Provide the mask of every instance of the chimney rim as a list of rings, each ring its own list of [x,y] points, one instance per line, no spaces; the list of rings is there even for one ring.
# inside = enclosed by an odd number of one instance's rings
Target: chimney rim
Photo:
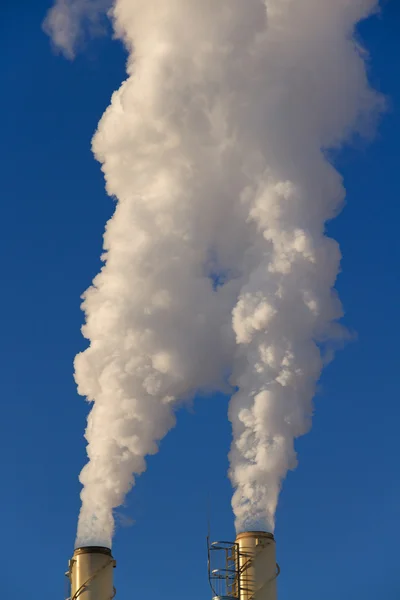
[[[110,556],[112,556],[111,549],[107,547],[99,546],[85,546],[81,547],[75,548],[74,552],[74,556],[80,555],[83,554],[104,554]]]
[[[275,540],[274,536],[271,532],[261,531],[243,531],[245,532],[238,533],[236,537],[236,541],[241,540],[239,539],[250,538],[261,537],[273,540]]]

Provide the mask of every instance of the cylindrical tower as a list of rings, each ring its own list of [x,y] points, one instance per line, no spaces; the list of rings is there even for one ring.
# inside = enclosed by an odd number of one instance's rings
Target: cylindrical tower
[[[77,548],[74,552],[73,557],[69,562],[69,569],[67,575],[70,581],[71,591],[70,600],[111,600],[115,595],[115,589],[113,585],[113,569],[116,565],[109,548],[94,546]]]
[[[277,596],[276,587],[276,579],[279,572],[279,568],[276,563],[275,542],[274,537],[271,533],[256,531],[251,531],[238,534],[236,541],[238,549],[238,563],[237,567],[239,584],[239,589],[237,595],[240,600],[276,600]]]

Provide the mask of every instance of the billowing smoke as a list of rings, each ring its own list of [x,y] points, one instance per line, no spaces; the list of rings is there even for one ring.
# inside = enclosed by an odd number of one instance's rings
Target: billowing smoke
[[[364,52],[353,38],[355,25],[376,7],[373,0],[116,0],[111,14],[116,34],[123,40],[129,52],[127,79],[113,96],[93,139],[93,152],[102,165],[108,193],[118,199],[115,213],[108,223],[104,239],[104,266],[84,296],[85,325],[83,331],[91,346],[76,357],[76,380],[81,394],[94,402],[86,433],[89,461],[80,475],[83,486],[77,544],[111,544],[114,508],[122,504],[137,475],[145,470],[145,457],[158,451],[158,443],[174,424],[176,404],[199,391],[227,390],[226,372],[234,391],[228,414],[233,426],[230,475],[234,488],[233,506],[238,530],[257,527],[273,531],[275,510],[282,480],[296,462],[294,439],[309,429],[313,397],[328,343],[344,335],[338,322],[343,312],[333,288],[340,264],[339,247],[324,234],[326,221],[335,216],[344,201],[343,182],[326,157],[326,150],[338,146],[355,130],[366,124],[382,100],[368,87]]]

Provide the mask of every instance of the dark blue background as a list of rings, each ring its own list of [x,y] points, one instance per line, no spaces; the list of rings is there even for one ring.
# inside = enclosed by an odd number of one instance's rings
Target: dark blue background
[[[50,3],[46,0],[3,2],[0,14],[1,66],[0,127],[1,219],[0,251],[1,261],[1,404],[0,437],[2,462],[0,508],[2,591],[5,598],[53,600],[64,596],[64,572],[73,547],[79,502],[78,474],[85,461],[84,428],[88,406],[77,396],[72,376],[72,357],[85,345],[80,333],[80,296],[98,270],[103,228],[114,207],[104,193],[101,172],[90,151],[90,139],[111,95],[124,77],[124,52],[119,44],[108,39],[93,41],[73,64],[54,55],[40,25]],[[282,569],[279,585],[280,600],[396,599],[400,598],[399,553],[399,349],[399,197],[400,5],[394,0],[384,5],[383,13],[359,27],[371,55],[371,79],[392,101],[373,145],[346,149],[336,158],[348,189],[347,208],[328,229],[341,243],[344,258],[338,288],[346,310],[346,323],[358,332],[358,339],[339,354],[323,375],[312,432],[297,442],[300,465],[286,480],[278,512],[278,556]],[[132,528],[119,527],[113,551],[118,561],[116,577],[119,598],[187,598],[204,600],[210,596],[206,574],[207,505],[210,498],[212,535],[225,539],[233,536],[229,483],[226,478],[230,430],[226,418],[227,398],[217,397],[196,402],[193,411],[181,411],[177,427],[164,441],[121,512],[137,521]]]

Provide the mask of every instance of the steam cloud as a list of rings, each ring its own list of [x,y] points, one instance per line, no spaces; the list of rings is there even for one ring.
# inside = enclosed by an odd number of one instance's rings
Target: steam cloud
[[[106,29],[104,26],[104,18],[111,4],[111,0],[56,0],[55,4],[49,11],[43,25],[44,31],[51,37],[55,47],[68,59],[74,59],[79,48],[82,44],[86,33],[92,36],[101,35],[106,33]]]
[[[110,11],[115,31],[128,48],[127,79],[115,93],[93,139],[93,152],[102,165],[108,193],[118,199],[114,216],[108,222],[104,238],[104,266],[84,296],[85,325],[83,331],[91,346],[75,358],[76,379],[80,393],[93,402],[86,433],[89,461],[79,476],[83,486],[77,544],[111,544],[114,508],[122,504],[136,477],[146,469],[145,456],[157,452],[158,443],[175,423],[174,410],[178,402],[200,390],[226,390],[225,372],[232,371],[230,383],[235,389],[228,412],[233,428],[230,475],[234,487],[233,506],[238,530],[256,527],[272,531],[281,481],[296,464],[294,440],[309,429],[313,395],[323,364],[323,351],[329,341],[344,335],[338,322],[343,312],[333,288],[340,264],[339,245],[324,234],[325,222],[336,215],[344,199],[343,181],[326,158],[326,149],[337,147],[381,105],[381,98],[368,87],[364,52],[353,38],[355,25],[377,7],[372,0],[118,0]],[[75,47],[74,33],[54,40],[66,49]]]

